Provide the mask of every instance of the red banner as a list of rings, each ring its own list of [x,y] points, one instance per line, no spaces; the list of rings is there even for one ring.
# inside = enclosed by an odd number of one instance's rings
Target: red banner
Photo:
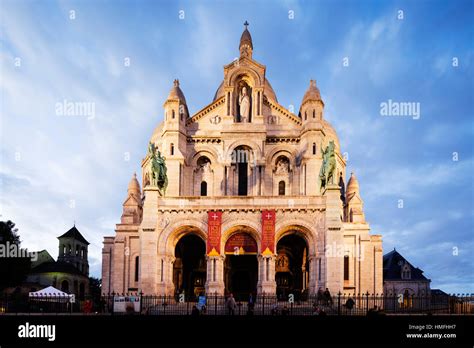
[[[220,255],[221,230],[222,212],[218,211],[208,211],[208,225],[207,248],[207,255],[216,256]]]
[[[236,233],[230,237],[227,241],[225,245],[225,253],[228,254],[240,255],[249,254],[256,254],[258,250],[257,244],[253,237],[246,233]]]
[[[262,236],[261,249],[262,255],[273,255],[275,252],[275,248],[274,244],[275,238],[275,227],[276,215],[275,210],[262,210]]]

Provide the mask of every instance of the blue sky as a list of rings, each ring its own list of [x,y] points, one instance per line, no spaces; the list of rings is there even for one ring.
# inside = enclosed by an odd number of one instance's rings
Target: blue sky
[[[474,231],[473,188],[474,6],[472,1],[162,1],[0,1],[1,26],[0,68],[1,110],[0,215],[16,223],[25,247],[31,250],[46,249],[57,257],[57,237],[71,227],[73,222],[90,242],[91,273],[99,277],[102,236],[114,234],[115,224],[119,221],[128,183],[134,171],[138,172],[151,133],[163,117],[162,105],[175,77],[179,78],[192,114],[210,102],[223,77],[223,66],[238,56],[238,44],[245,20],[249,20],[254,46],[254,58],[267,66],[267,75],[282,105],[298,109],[310,78],[316,79],[325,103],[325,117],[338,132],[343,152],[348,153],[348,172],[355,171],[359,180],[367,220],[371,223],[372,233],[383,234],[384,253],[396,248],[432,280],[432,287],[451,292],[474,292]],[[380,116],[380,104],[389,100],[420,103],[421,118]],[[55,115],[55,105],[65,100],[95,103],[95,117]],[[350,61],[348,66],[342,65],[345,57]],[[402,198],[403,208],[397,207]]]

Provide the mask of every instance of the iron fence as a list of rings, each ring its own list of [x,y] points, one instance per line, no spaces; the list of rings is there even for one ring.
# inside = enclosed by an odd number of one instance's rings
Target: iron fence
[[[240,316],[247,315],[301,316],[322,315],[360,315],[434,314],[443,314],[474,315],[474,294],[463,294],[440,296],[412,296],[404,297],[400,295],[393,296],[365,294],[338,294],[331,296],[308,296],[296,299],[290,295],[283,299],[274,295],[262,294],[253,296],[246,301],[240,300],[235,301],[235,306],[229,305],[234,301],[229,301],[227,297],[219,295],[211,295],[203,296],[193,299],[187,299],[178,296],[147,295],[138,293],[118,294],[113,293],[94,298],[88,297],[71,303],[69,298],[53,296],[48,296],[31,298],[27,295],[5,295],[0,297],[0,314],[46,313],[51,314],[99,314],[118,315],[122,314],[151,315],[232,315]]]

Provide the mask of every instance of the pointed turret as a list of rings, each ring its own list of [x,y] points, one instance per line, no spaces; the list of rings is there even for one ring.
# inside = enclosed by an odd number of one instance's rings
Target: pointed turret
[[[172,87],[164,104],[165,112],[165,121],[172,122],[179,121],[179,124],[184,124],[185,120],[189,115],[188,109],[185,97],[183,91],[181,90],[179,80],[175,79]]]
[[[302,119],[304,124],[311,121],[322,120],[323,115],[324,103],[322,100],[320,93],[315,80],[310,80],[310,84],[307,90],[304,95],[300,108],[299,115]]]
[[[141,192],[140,185],[137,179],[136,173],[135,172],[128,186],[128,195],[133,195],[135,198],[140,199],[141,199]]]
[[[359,184],[357,179],[354,173],[352,171],[351,174],[349,181],[347,185],[346,194],[346,201],[349,202],[355,194],[359,195]]]
[[[346,195],[345,218],[346,222],[361,223],[365,223],[365,216],[363,210],[363,202],[360,195],[359,188],[359,184],[357,179],[353,171],[347,185]]]
[[[127,196],[123,204],[123,211],[121,219],[121,224],[133,224],[140,223],[142,216],[142,204],[140,184],[139,183],[136,176],[135,172],[128,186],[127,192]]]
[[[249,24],[247,21],[244,24],[245,28],[241,36],[239,47],[240,55],[242,57],[247,57],[251,59],[252,59],[253,45],[251,35],[247,28]]]

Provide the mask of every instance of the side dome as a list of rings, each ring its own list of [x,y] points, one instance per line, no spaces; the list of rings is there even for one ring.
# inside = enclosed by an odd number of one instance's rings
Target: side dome
[[[158,143],[162,134],[164,125],[164,121],[163,121],[158,124],[158,125],[154,130],[150,139],[150,142],[157,143]]]

